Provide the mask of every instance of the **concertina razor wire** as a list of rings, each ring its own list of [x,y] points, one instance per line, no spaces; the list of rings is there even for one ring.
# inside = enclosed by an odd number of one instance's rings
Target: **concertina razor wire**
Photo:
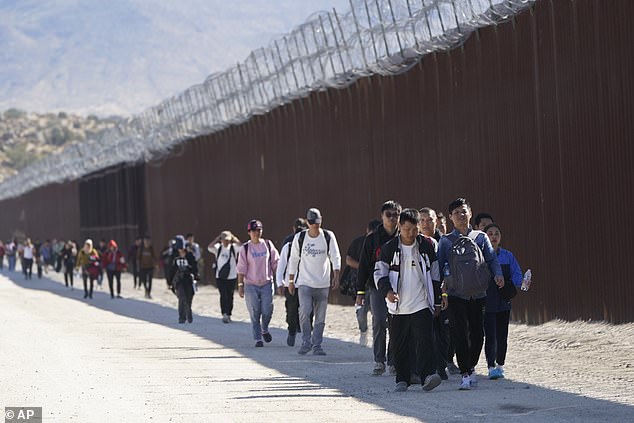
[[[212,133],[245,121],[254,115],[263,114],[278,106],[308,95],[312,91],[348,86],[359,78],[373,74],[392,75],[406,72],[428,53],[450,49],[461,43],[476,29],[505,21],[528,7],[537,0],[350,0],[350,8],[345,14],[336,11],[316,13],[290,32],[270,42],[268,47],[255,50],[242,62],[224,72],[212,74],[204,82],[120,122],[98,138],[71,145],[58,154],[47,156],[0,183],[0,200],[19,196],[38,187],[79,178],[115,165],[148,162],[168,155],[175,146],[189,139]]]

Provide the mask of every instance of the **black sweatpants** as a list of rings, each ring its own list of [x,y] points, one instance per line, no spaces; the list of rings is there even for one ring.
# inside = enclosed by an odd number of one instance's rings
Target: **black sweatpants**
[[[445,369],[450,359],[449,355],[450,337],[449,314],[448,310],[441,310],[439,315],[433,318],[433,325],[436,360],[436,369],[440,371]]]
[[[116,289],[117,287],[117,295],[120,295],[121,291],[121,271],[107,270],[107,276],[110,294],[112,299],[114,296],[114,279],[116,279],[117,284]]]
[[[130,267],[133,278],[134,288],[137,288],[137,286],[141,287],[141,282],[139,276],[139,272],[137,263],[135,259],[131,259],[133,260],[130,263]]]
[[[288,327],[288,331],[291,336],[295,335],[301,331],[299,320],[299,299],[298,290],[295,291],[295,295],[291,295],[289,292],[288,287],[284,287],[285,302],[286,316],[286,320]],[[311,322],[313,321],[311,312]]]
[[[510,316],[510,310],[506,311],[485,313],[484,323],[485,339],[485,354],[488,367],[495,367],[496,364],[504,366],[507,349],[508,331]]]
[[[93,293],[94,283],[96,278],[89,277],[89,276],[86,272],[82,272],[82,276],[85,295],[84,296],[85,299],[87,297],[92,298]],[[88,288],[88,280],[90,283],[89,290]]]
[[[178,283],[176,288],[176,292],[178,297],[178,303],[179,323],[183,323],[187,320],[191,323],[193,319],[192,312],[192,302],[194,294],[192,282],[185,282],[183,283]]]
[[[143,285],[145,289],[146,296],[149,296],[151,294],[152,284],[153,272],[153,268],[148,268],[150,269],[141,269],[139,273],[139,285]]]
[[[430,309],[426,308],[413,314],[401,315],[392,315],[391,324],[390,340],[394,354],[394,365],[396,369],[396,382],[407,382],[409,386],[411,374],[417,370],[412,368],[412,361],[411,354],[415,354],[417,366],[420,371],[421,383],[424,383],[425,378],[436,372],[434,344],[433,341],[433,327],[432,329],[433,316]]]
[[[66,271],[64,272],[64,276],[65,286],[68,287],[69,285],[69,280],[70,282],[70,286],[73,287],[74,275],[72,270],[68,271]]]
[[[477,365],[482,348],[484,339],[483,324],[485,305],[485,298],[466,300],[453,296],[449,296],[449,308],[452,330],[451,335],[455,345],[456,355],[461,374],[470,374],[472,369]]]
[[[225,314],[231,317],[234,303],[234,295],[236,283],[236,279],[216,279],[217,286],[220,294],[220,300],[221,312],[224,316]]]

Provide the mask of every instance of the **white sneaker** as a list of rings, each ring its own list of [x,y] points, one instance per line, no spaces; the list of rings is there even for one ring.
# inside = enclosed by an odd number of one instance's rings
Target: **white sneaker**
[[[385,363],[375,362],[374,367],[372,373],[372,375],[377,376],[379,376],[385,373]]]
[[[426,377],[425,382],[423,385],[422,389],[425,391],[430,391],[440,385],[442,380],[440,376],[437,374],[433,374]]]
[[[367,331],[365,332],[360,332],[359,339],[359,344],[363,346],[366,346],[367,344]]]
[[[504,370],[504,366],[502,365],[497,365],[496,368],[498,372],[499,376],[499,378],[503,378],[505,377]]]
[[[408,386],[407,382],[401,381],[396,384],[395,392],[403,392],[407,391],[408,387]]]
[[[471,388],[471,383],[470,376],[468,375],[463,375],[461,381],[459,388],[459,390],[470,390]]]
[[[469,375],[470,382],[470,386],[473,387],[477,387],[478,385],[478,381],[475,373],[471,373],[473,374]]]

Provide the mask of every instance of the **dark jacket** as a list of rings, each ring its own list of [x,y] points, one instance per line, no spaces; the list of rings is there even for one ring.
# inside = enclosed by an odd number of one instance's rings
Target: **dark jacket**
[[[359,265],[357,277],[357,291],[364,291],[368,288],[374,289],[375,286],[373,278],[374,268],[376,262],[379,256],[380,247],[384,244],[397,236],[398,231],[396,231],[391,235],[388,234],[382,225],[380,225],[372,232],[365,237],[359,261]]]
[[[172,286],[176,286],[180,284],[192,284],[193,280],[197,280],[199,279],[197,262],[193,254],[189,250],[183,258],[177,253],[173,256],[170,268],[171,274],[169,278],[170,283]]]
[[[512,253],[508,250],[501,248],[497,248],[496,255],[502,271],[504,278],[507,283],[513,283],[518,289],[521,285],[523,276],[520,266]],[[486,312],[498,312],[511,310],[511,302],[504,299],[499,293],[499,289],[492,278],[487,289],[486,306]]]
[[[400,238],[393,238],[388,242],[381,246],[379,259],[376,264],[376,277],[375,277],[377,288],[381,296],[385,297],[392,288],[390,276],[396,277],[400,279],[400,269],[392,269],[390,264],[393,263],[394,257],[400,249]],[[434,305],[440,306],[442,298],[440,275],[434,242],[428,238],[419,234],[416,238],[419,248],[421,269],[425,265],[431,273],[433,291]]]

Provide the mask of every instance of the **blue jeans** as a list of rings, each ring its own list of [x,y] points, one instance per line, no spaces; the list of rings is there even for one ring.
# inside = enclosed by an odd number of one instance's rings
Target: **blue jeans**
[[[387,354],[387,365],[393,365],[393,358],[392,349],[387,341],[388,319],[388,312],[385,298],[381,296],[375,288],[371,288],[368,290],[370,301],[370,307],[372,314],[373,351],[374,355],[374,361],[378,363],[385,363]]]
[[[316,349],[320,349],[323,341],[323,333],[325,326],[325,320],[328,300],[329,288],[313,288],[306,286],[299,286],[297,290],[299,297],[299,313],[300,325],[302,333],[302,346],[308,346]],[[312,329],[312,338],[311,335],[311,315],[314,311],[314,325]]]
[[[9,271],[14,271],[15,269],[16,263],[16,259],[15,255],[11,256],[8,256],[8,265]]]
[[[273,311],[273,292],[272,281],[265,285],[258,286],[245,283],[244,288],[245,299],[251,320],[254,340],[258,341],[262,339],[262,333],[268,333],[268,327],[272,317]]]
[[[369,296],[367,292],[364,296],[363,305],[359,308],[355,308],[355,312],[360,332],[366,332],[368,328],[368,313],[370,310],[370,305]]]

